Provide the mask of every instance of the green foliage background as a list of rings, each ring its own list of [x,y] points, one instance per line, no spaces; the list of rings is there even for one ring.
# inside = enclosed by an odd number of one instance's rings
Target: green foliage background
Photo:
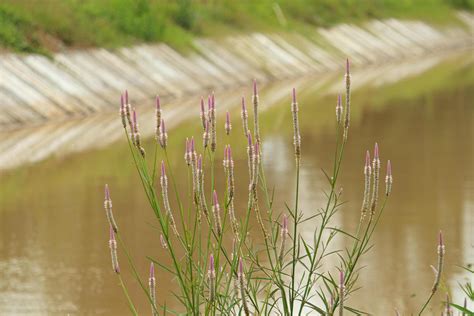
[[[145,42],[165,42],[178,49],[189,49],[192,36],[219,36],[235,32],[297,30],[307,31],[316,26],[329,26],[342,21],[357,23],[369,18],[397,17],[402,18],[417,18],[436,23],[445,23],[453,20],[454,9],[474,10],[474,0],[257,0],[128,0],[1,0],[0,5],[0,50],[23,52],[47,53],[69,47],[94,47],[99,46],[108,48]],[[281,12],[284,19],[278,18],[277,12]]]

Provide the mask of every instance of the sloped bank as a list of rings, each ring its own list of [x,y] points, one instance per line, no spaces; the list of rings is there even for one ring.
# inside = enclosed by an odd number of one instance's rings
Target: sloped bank
[[[123,48],[113,51],[98,49],[57,53],[51,60],[38,55],[23,56],[11,54],[0,55],[0,129],[7,130],[75,117],[82,117],[99,112],[116,111],[120,93],[128,88],[133,102],[142,102],[150,99],[157,94],[169,99],[201,93],[210,89],[227,89],[239,86],[253,78],[262,82],[285,79],[340,69],[344,57],[349,56],[354,64],[361,65],[419,56],[442,50],[472,48],[473,41],[474,15],[461,11],[458,16],[464,25],[440,27],[417,21],[403,21],[391,19],[381,21],[375,20],[361,26],[342,24],[330,29],[316,29],[313,36],[307,37],[297,34],[253,34],[227,37],[221,40],[201,39],[194,40],[196,49],[193,53],[182,55],[164,44],[144,45]]]

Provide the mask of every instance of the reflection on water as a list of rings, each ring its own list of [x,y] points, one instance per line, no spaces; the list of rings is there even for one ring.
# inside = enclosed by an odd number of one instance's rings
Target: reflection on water
[[[474,195],[474,120],[472,63],[443,63],[424,74],[384,87],[363,86],[353,96],[353,118],[341,181],[344,199],[348,201],[334,220],[334,225],[354,230],[358,220],[362,189],[362,170],[365,150],[380,142],[382,160],[392,159],[394,173],[394,190],[384,217],[374,237],[375,249],[362,261],[367,267],[361,273],[361,289],[350,298],[352,305],[381,315],[392,312],[396,306],[401,311],[417,311],[432,285],[433,275],[429,265],[436,263],[436,238],[438,229],[442,229],[446,235],[447,257],[445,277],[455,300],[460,301],[461,295],[455,284],[467,276],[457,267],[474,261],[473,219]],[[145,277],[147,272],[147,255],[158,257],[165,255],[159,244],[151,212],[146,202],[126,146],[123,141],[110,147],[47,160],[38,164],[5,172],[1,176],[0,199],[0,314],[127,314],[126,305],[111,269],[108,248],[108,232],[102,206],[102,185],[110,183],[116,217],[138,266]],[[308,88],[316,84],[307,79],[306,90],[301,92],[300,107],[303,144],[303,160],[301,176],[301,208],[309,214],[322,205],[327,186],[321,168],[329,170],[334,146],[334,95],[321,96],[320,90]],[[288,183],[294,174],[289,105],[277,99],[274,107],[262,114],[263,151],[268,183],[276,185],[275,204],[283,212],[285,202],[293,202],[294,195]],[[182,152],[183,137],[198,133],[199,123],[188,124],[169,132],[170,152],[179,186],[185,188],[187,183]],[[236,154],[237,196],[245,196],[247,175],[243,135],[235,111],[234,132],[230,141]],[[138,285],[134,283],[128,272],[123,273],[141,313],[149,313],[149,307]],[[172,298],[170,276],[158,274],[158,299]],[[123,254],[120,258],[124,271],[128,271]],[[279,93],[284,96],[288,92],[280,87]],[[344,246],[344,240],[338,240],[338,246]],[[324,88],[333,90],[332,82]],[[303,233],[311,234],[313,227]]]

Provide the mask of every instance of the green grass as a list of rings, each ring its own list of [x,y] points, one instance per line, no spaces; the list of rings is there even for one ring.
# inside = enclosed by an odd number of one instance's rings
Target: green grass
[[[109,48],[146,42],[165,42],[178,49],[184,50],[190,47],[193,36],[219,36],[235,32],[296,30],[307,31],[316,26],[329,26],[342,21],[358,22],[370,18],[396,17],[403,18],[416,18],[438,23],[452,22],[454,9],[474,10],[474,0],[366,0],[362,1],[354,0],[262,0],[256,1],[210,0],[206,1],[178,0],[161,1],[153,0],[4,0],[0,4],[0,50],[44,54],[70,47],[104,47]]]

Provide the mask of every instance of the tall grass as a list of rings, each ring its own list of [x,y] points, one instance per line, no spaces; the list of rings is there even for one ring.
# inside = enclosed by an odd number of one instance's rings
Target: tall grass
[[[327,315],[342,315],[347,312],[364,313],[351,306],[350,298],[358,288],[361,258],[372,248],[371,238],[380,220],[391,192],[393,180],[391,162],[387,162],[385,179],[381,174],[381,164],[378,144],[375,143],[372,161],[368,150],[363,170],[364,194],[360,214],[360,218],[355,231],[346,231],[335,225],[334,218],[343,203],[342,193],[338,188],[338,180],[341,174],[345,147],[350,138],[351,76],[347,60],[345,79],[345,103],[339,95],[335,108],[335,124],[336,133],[333,169],[324,172],[328,186],[325,204],[313,211],[300,209],[300,169],[305,143],[300,135],[299,124],[300,109],[295,89],[291,93],[289,109],[292,113],[295,179],[285,179],[285,186],[293,182],[294,200],[284,205],[275,205],[271,188],[266,178],[262,158],[266,153],[262,151],[263,138],[259,131],[259,111],[260,103],[257,84],[254,80],[252,103],[254,124],[250,124],[244,98],[242,101],[242,119],[243,133],[237,130],[227,113],[224,124],[218,124],[218,103],[213,92],[208,98],[208,105],[201,99],[199,118],[203,124],[202,146],[196,145],[200,135],[186,139],[183,166],[187,168],[190,192],[178,191],[168,158],[167,147],[168,138],[159,97],[156,102],[156,143],[152,150],[146,151],[141,145],[137,114],[128,101],[128,93],[123,94],[120,110],[123,127],[138,174],[160,230],[160,240],[171,264],[164,264],[160,259],[150,256],[151,268],[147,283],[140,273],[143,269],[135,266],[122,239],[122,234],[113,217],[110,191],[106,185],[105,207],[111,235],[110,244],[114,272],[118,275],[132,314],[138,313],[121,278],[118,257],[124,254],[132,272],[150,303],[153,315],[170,313],[192,315],[301,315],[311,313]],[[231,146],[226,144],[222,166],[216,151],[217,135],[241,133],[241,146],[247,146],[248,172],[248,194],[236,193],[234,186],[235,181],[234,164]],[[159,274],[171,274],[176,283],[175,303],[168,304],[155,294],[155,264],[159,269]],[[421,314],[438,288],[443,266],[444,246],[441,234],[438,250],[439,258],[435,284]],[[315,227],[312,238],[304,238],[301,233],[303,223]],[[348,238],[348,248],[338,249],[332,244],[336,237]],[[216,170],[224,167],[225,186],[217,186]],[[248,205],[242,212],[236,212],[236,205]],[[338,261],[334,267],[327,269],[322,267]],[[171,208],[170,198],[176,199],[175,208]],[[379,188],[384,179],[386,184],[384,192]],[[117,250],[116,236],[121,248]],[[257,226],[250,225],[256,220]],[[236,203],[237,199],[246,203]]]

